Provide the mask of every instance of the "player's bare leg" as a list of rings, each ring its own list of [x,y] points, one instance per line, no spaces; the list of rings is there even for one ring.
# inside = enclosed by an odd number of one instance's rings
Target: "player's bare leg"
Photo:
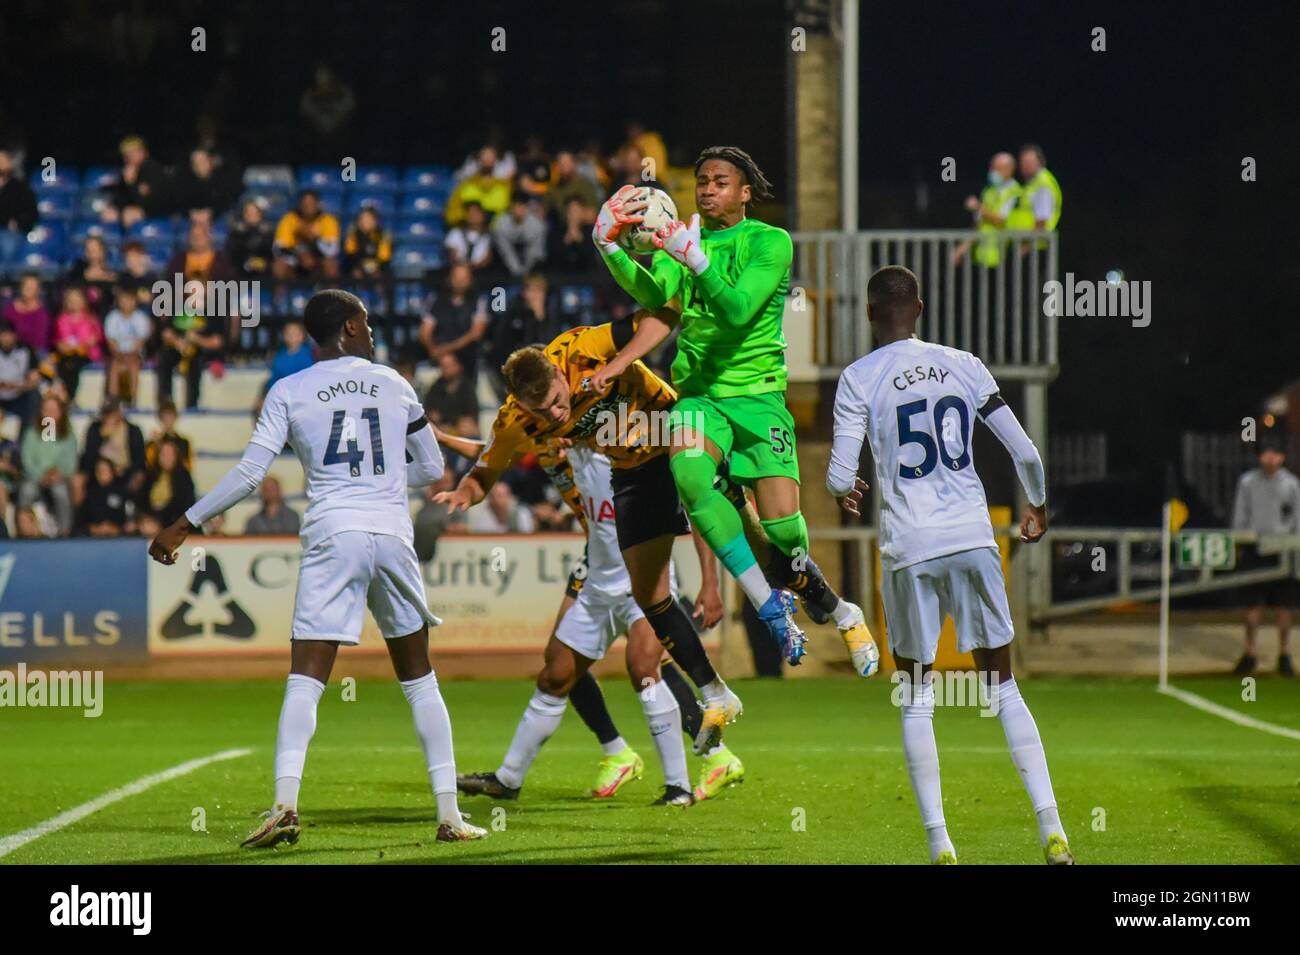
[[[626,662],[631,683],[639,698],[664,772],[665,789],[655,805],[688,806],[694,802],[688,776],[685,751],[682,741],[682,714],[677,701],[670,689],[662,680],[659,666],[663,650],[652,628],[646,620],[638,619],[629,627],[626,644]]]
[[[943,811],[938,755],[933,726],[935,703],[930,665],[894,654],[901,690],[902,742],[908,772],[926,833],[932,864],[956,864],[956,854],[947,832]]]
[[[1012,676],[1010,643],[994,649],[976,648],[973,653],[981,684],[988,692],[988,705],[994,709],[1002,723],[1013,761],[1026,788],[1038,821],[1041,842],[1047,863],[1054,865],[1072,865],[1074,861],[1061,823],[1039,732]]]
[[[1262,620],[1263,607],[1258,605],[1249,608],[1246,612],[1245,619],[1245,642],[1243,654],[1233,670],[1235,675],[1248,675],[1254,672],[1257,666],[1256,644],[1258,631]]]
[[[548,642],[544,656],[544,666],[538,677],[535,690],[522,716],[500,767],[494,772],[468,774],[457,777],[456,786],[468,795],[484,795],[499,799],[516,799],[519,794],[529,769],[545,743],[558,728],[567,707],[567,696],[578,679],[587,672],[593,661],[577,653],[553,634]]]
[[[450,718],[429,660],[428,645],[428,628],[425,624],[418,632],[385,641],[396,676],[411,707],[417,735],[423,750],[437,807],[438,823],[436,838],[442,842],[468,841],[485,837],[486,830],[468,823],[458,809],[454,750]]]
[[[294,640],[291,645],[291,671],[287,681],[277,732],[275,763],[275,795],[272,809],[264,814],[261,823],[241,844],[244,848],[270,848],[280,843],[295,844],[300,834],[297,803],[307,751],[316,727],[317,706],[333,667],[339,645],[336,641]]]
[[[666,534],[621,551],[632,582],[633,597],[643,611],[659,642],[702,692],[705,705],[700,731],[695,740],[695,753],[706,752],[720,743],[724,726],[735,720],[744,711],[740,700],[723,682],[713,667],[692,622],[670,592],[669,569],[674,537]]]

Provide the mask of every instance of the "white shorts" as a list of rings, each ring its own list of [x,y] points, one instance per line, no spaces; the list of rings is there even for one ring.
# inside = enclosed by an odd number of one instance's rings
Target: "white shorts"
[[[630,594],[611,595],[584,586],[575,602],[560,620],[555,632],[556,639],[589,660],[601,660],[616,637],[626,633],[637,620],[644,618],[644,613]]]
[[[359,531],[342,531],[329,536],[304,552],[301,558],[292,629],[292,639],[337,641],[354,645],[360,642],[366,607],[371,611],[382,635],[388,640],[418,632],[426,622],[433,627],[442,623],[428,608],[419,561],[410,543],[397,536]]]
[[[945,617],[952,616],[955,625],[959,652],[965,653],[977,648],[995,649],[1012,641],[1014,633],[999,553],[995,548],[977,548],[935,558],[895,570],[883,572],[881,588],[890,649],[895,655],[928,664],[934,663],[941,628]]]

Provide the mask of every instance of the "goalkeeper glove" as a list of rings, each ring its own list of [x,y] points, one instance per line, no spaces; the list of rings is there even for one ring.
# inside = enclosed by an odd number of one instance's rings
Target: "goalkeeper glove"
[[[604,256],[608,256],[618,250],[617,240],[624,226],[642,222],[644,217],[635,214],[647,207],[640,188],[632,185],[625,185],[606,201],[599,211],[592,235],[593,240]]]
[[[689,225],[678,221],[673,222],[656,232],[653,238],[653,244],[690,269],[694,274],[699,275],[709,267],[709,261],[701,246],[699,215],[695,214],[691,218]]]

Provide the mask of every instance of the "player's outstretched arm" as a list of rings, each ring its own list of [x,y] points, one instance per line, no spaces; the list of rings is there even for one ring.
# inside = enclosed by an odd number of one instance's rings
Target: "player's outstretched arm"
[[[261,444],[250,443],[240,461],[217,484],[212,490],[198,501],[174,523],[160,532],[151,544],[149,554],[155,560],[164,564],[173,564],[176,559],[176,553],[190,533],[212,518],[225,511],[254,492],[260,485],[277,454]]]
[[[643,307],[654,309],[660,308],[675,295],[680,281],[680,275],[675,268],[648,270],[629,255],[617,242],[624,227],[643,221],[638,213],[646,207],[646,202],[634,200],[638,187],[628,185],[620,189],[602,205],[592,232],[592,238],[606,266],[619,286]]]
[[[867,401],[857,385],[856,379],[846,370],[839,379],[834,406],[833,440],[826,480],[827,489],[838,500],[842,509],[861,517],[862,495],[869,487],[857,476],[862,447],[865,439],[869,411]]]
[[[591,378],[590,385],[595,391],[603,393],[612,381],[666,340],[680,320],[679,312],[668,305],[658,309],[638,312],[630,321],[611,323],[611,332],[618,351]]]
[[[470,460],[477,460],[486,446],[486,442],[454,435],[444,431],[435,425],[432,430],[439,444],[453,451]]]
[[[676,222],[656,235],[656,244],[696,273],[698,287],[717,315],[731,325],[740,326],[749,323],[765,307],[789,272],[793,256],[792,242],[788,233],[780,229],[772,229],[754,238],[752,246],[752,255],[733,283],[700,252],[695,254],[698,243],[698,227],[693,216],[694,236],[690,228]]]
[[[410,423],[406,441],[407,459],[407,487],[423,487],[439,479],[445,471],[445,462],[432,428],[426,418],[422,417]]]
[[[1012,410],[999,395],[994,394],[979,411],[979,416],[1000,441],[1012,457],[1018,476],[1029,502],[1021,524],[1021,542],[1028,543],[1039,541],[1047,529],[1047,517],[1045,508],[1046,488],[1045,472],[1039,453]]]

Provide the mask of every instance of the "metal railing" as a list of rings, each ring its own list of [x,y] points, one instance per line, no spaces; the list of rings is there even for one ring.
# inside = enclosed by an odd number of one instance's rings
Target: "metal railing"
[[[927,340],[969,351],[980,357],[997,378],[1049,381],[1057,370],[1057,321],[1043,312],[1044,283],[1059,279],[1058,235],[1054,232],[1002,232],[997,264],[991,267],[974,262],[974,251],[988,234],[970,230],[930,230],[926,231],[799,232],[793,234],[792,296],[806,295],[814,321],[813,359],[824,377],[835,377],[842,368],[871,350],[871,332],[866,316],[866,286],[871,273],[886,264],[902,264],[917,274],[926,306],[917,334]],[[960,262],[954,262],[954,253],[966,243],[970,244]]]

